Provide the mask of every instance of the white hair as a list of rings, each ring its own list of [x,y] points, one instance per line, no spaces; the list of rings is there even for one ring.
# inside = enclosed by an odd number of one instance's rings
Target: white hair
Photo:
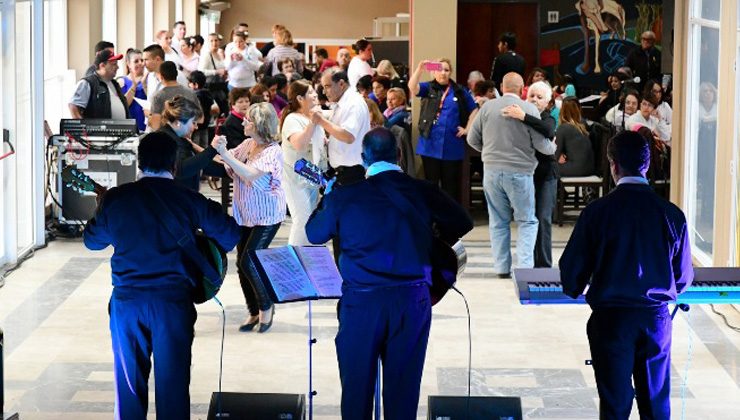
[[[531,84],[528,89],[528,92],[537,91],[542,92],[545,99],[549,102],[552,97],[552,88],[547,82],[543,81],[538,81]]]
[[[485,80],[485,79],[483,75],[480,71],[475,70],[470,72],[468,78],[468,82],[475,80],[476,81],[480,81]]]

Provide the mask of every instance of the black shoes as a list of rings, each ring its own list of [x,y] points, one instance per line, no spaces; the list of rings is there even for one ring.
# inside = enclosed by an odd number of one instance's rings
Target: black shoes
[[[245,332],[252,331],[256,325],[260,323],[258,317],[257,319],[251,322],[246,322],[239,327],[239,331],[241,332]]]
[[[258,331],[259,333],[263,333],[269,330],[273,323],[274,319],[275,309],[275,305],[273,304],[270,309],[271,314],[270,321],[267,323],[259,323],[259,327]]]
[[[497,278],[502,279],[510,279],[511,277],[511,273],[509,272],[505,273],[502,273],[496,274]]]

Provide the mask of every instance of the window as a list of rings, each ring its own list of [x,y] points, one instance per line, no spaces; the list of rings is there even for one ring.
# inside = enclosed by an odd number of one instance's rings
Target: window
[[[149,45],[154,42],[153,9],[153,0],[144,0],[144,45]]]
[[[118,49],[117,36],[117,0],[103,0],[102,7],[102,39],[106,41],[111,42],[116,45],[117,50]]]
[[[718,97],[722,87],[718,85],[718,72],[720,33],[719,17],[721,0],[696,0],[689,19],[688,81],[686,94],[687,108],[686,126],[687,139],[686,143],[687,151],[684,166],[686,185],[686,203],[687,214],[695,256],[704,264],[711,265],[714,248],[715,178],[716,168]]]

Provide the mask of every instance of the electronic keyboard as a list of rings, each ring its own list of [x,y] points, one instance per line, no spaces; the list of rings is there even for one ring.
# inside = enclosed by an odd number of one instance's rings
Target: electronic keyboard
[[[719,303],[724,304],[740,303],[740,267],[707,267],[703,268],[694,268],[694,279],[691,285],[685,292],[679,295],[676,303],[697,304]],[[514,269],[513,276],[521,304],[586,304],[585,296],[581,295],[576,299],[571,298],[563,293],[558,269],[548,268],[535,268],[531,269]]]

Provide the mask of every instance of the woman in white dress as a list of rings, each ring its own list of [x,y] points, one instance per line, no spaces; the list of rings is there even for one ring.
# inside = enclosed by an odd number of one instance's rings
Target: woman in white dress
[[[318,95],[310,84],[304,80],[291,82],[288,89],[288,106],[283,110],[280,129],[284,161],[283,176],[283,185],[286,195],[286,199],[291,218],[291,226],[288,243],[295,246],[310,245],[305,232],[305,225],[309,217],[318,204],[319,198],[319,187],[310,183],[295,173],[294,168],[295,162],[303,158],[318,165],[324,171],[327,166],[327,158],[325,144],[325,134],[323,128],[311,122],[310,115],[318,109]]]

